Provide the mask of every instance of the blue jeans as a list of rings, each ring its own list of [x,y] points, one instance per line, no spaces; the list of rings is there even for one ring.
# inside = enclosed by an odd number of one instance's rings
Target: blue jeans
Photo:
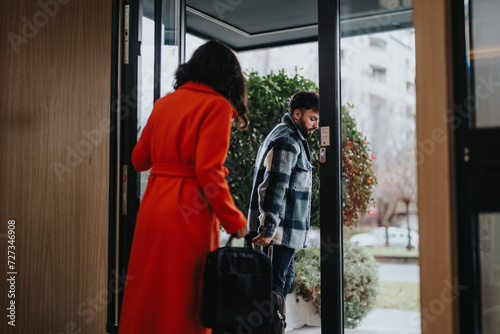
[[[274,245],[273,248],[272,269],[273,271],[273,282],[272,287],[273,291],[281,293],[286,298],[290,290],[293,281],[294,275],[294,257],[295,249],[279,245]],[[267,247],[265,247],[264,251],[267,255]]]

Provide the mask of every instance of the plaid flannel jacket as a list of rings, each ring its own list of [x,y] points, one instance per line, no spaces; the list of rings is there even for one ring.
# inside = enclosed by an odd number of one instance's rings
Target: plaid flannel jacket
[[[296,249],[304,248],[310,224],[311,191],[312,183],[312,168],[309,148],[306,140],[301,134],[297,125],[288,112],[283,117],[281,123],[275,127],[260,146],[256,160],[251,198],[248,219],[250,231],[256,231],[264,237],[272,237],[276,244]]]

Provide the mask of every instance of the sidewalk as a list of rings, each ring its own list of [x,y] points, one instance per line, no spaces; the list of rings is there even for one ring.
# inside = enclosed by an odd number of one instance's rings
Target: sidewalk
[[[376,309],[369,313],[360,326],[355,329],[345,329],[345,334],[420,334],[420,313],[415,311],[406,311],[387,309]],[[288,334],[321,334],[321,327],[304,327],[285,332]]]

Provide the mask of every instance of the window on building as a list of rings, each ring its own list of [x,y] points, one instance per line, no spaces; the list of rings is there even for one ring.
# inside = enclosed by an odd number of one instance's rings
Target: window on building
[[[407,93],[414,93],[415,91],[415,84],[412,82],[407,81],[406,83],[406,87]]]
[[[375,65],[370,65],[371,69],[371,76],[376,80],[381,82],[385,82],[386,80],[387,72],[387,68],[381,66]]]
[[[387,45],[387,42],[384,40],[380,38],[372,37],[371,36],[369,40],[370,42],[369,44],[371,48],[381,49],[382,50],[386,49]]]

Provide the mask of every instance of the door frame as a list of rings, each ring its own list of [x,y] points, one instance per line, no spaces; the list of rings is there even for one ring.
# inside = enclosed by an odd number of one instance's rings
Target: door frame
[[[142,1],[124,0],[113,0],[113,17],[112,85],[110,113],[110,122],[112,130],[110,134],[110,173],[108,247],[108,297],[106,330],[110,333],[117,333],[129,254],[131,249],[137,209],[139,204],[137,193],[138,178],[131,163],[131,154],[136,142],[137,131],[138,91],[138,64],[140,60]]]
[[[319,71],[320,95],[332,97],[322,99],[320,111],[321,127],[330,129],[330,145],[324,147],[327,158],[320,166],[321,181],[320,196],[321,251],[322,307],[322,333],[344,333],[343,310],[343,270],[341,168],[340,101],[340,22],[339,9],[340,1],[318,0],[318,29],[319,67],[325,70]],[[139,201],[138,192],[138,178],[129,159],[136,142],[137,126],[137,68],[140,52],[140,44],[130,43],[128,47],[129,53],[128,64],[123,64],[124,41],[124,28],[123,9],[126,4],[130,6],[130,28],[128,35],[131,41],[140,41],[141,1],[123,0],[114,0],[113,32],[114,50],[121,49],[121,53],[113,55],[113,64],[121,64],[120,71],[113,72],[112,82],[120,82],[118,86],[112,86],[112,91],[116,91],[116,103],[111,105],[111,122],[116,125],[116,130],[111,133],[110,162],[109,266],[109,283],[113,276],[113,270],[121,268],[126,270],[130,251]],[[112,302],[108,304],[108,315],[107,332],[117,333],[119,314],[124,289],[115,289],[112,293]],[[185,0],[181,0],[181,49],[179,60],[183,60],[185,53]],[[155,50],[155,99],[159,97],[160,87],[156,75],[160,73],[161,64],[156,61],[162,58],[159,50]],[[155,46],[160,45],[159,27],[155,26]],[[156,1],[155,9],[161,8],[158,0]],[[125,280],[120,270],[120,279]],[[160,16],[155,16],[156,23]]]
[[[320,223],[321,273],[321,332],[325,334],[334,333],[344,333],[343,282],[343,242],[341,168],[341,138],[340,63],[340,0],[318,0],[318,37],[320,114],[320,130],[322,138],[328,135],[331,145],[322,147],[327,161],[320,163]]]
[[[424,152],[424,158],[418,161],[418,190],[420,249],[421,320],[422,333],[458,333],[461,327],[459,305],[467,305],[467,294],[460,290],[459,263],[465,256],[457,250],[458,226],[462,226],[457,216],[462,216],[458,203],[457,195],[460,185],[456,168],[459,151],[456,144],[457,134],[452,125],[454,117],[454,94],[453,61],[459,61],[454,55],[452,42],[452,5],[450,0],[439,0],[429,1],[415,0],[414,5],[414,24],[416,36],[417,143],[433,143],[431,152]],[[325,148],[327,157],[326,163],[320,165],[321,179],[321,214],[322,294],[323,298],[322,313],[322,333],[343,333],[342,259],[342,228],[341,219],[340,165],[339,32],[339,1],[318,0],[320,83],[320,95],[332,97],[321,101],[321,127],[329,125],[332,145]],[[122,179],[118,161],[115,155],[121,144],[117,138],[123,134],[118,121],[121,117],[123,99],[113,82],[121,75],[115,67],[121,60],[115,51],[122,44],[114,42],[121,39],[121,18],[120,7],[123,0],[113,0],[113,40],[112,101],[119,101],[118,105],[111,106],[111,124],[117,124],[110,137],[110,263],[116,255],[115,237],[117,226],[124,226],[118,213],[121,203],[120,192],[112,191],[118,188]],[[109,316],[118,307],[109,305],[108,310],[108,329],[114,329],[118,318]],[[181,27],[185,37],[185,18]],[[128,195],[137,193],[132,188]],[[120,298],[118,293],[114,298]]]

